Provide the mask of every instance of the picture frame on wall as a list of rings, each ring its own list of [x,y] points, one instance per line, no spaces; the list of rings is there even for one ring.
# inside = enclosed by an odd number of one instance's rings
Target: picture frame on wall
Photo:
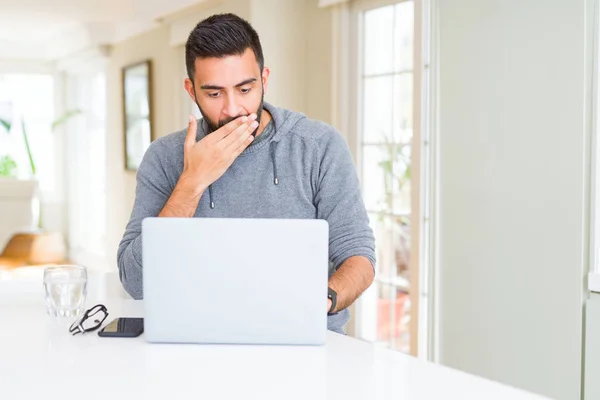
[[[140,62],[123,67],[122,72],[122,82],[123,112],[125,169],[128,171],[137,171],[145,152],[154,138],[152,126],[153,115],[152,110],[152,65],[150,60],[145,60]]]

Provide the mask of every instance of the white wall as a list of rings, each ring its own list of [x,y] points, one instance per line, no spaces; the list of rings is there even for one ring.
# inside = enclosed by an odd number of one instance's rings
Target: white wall
[[[585,351],[586,355],[585,360],[585,400],[595,400],[600,398],[600,380],[597,378],[600,373],[600,293],[591,293],[590,298],[586,305],[586,342]]]
[[[333,124],[333,118],[331,106],[332,92],[331,82],[333,78],[332,63],[332,18],[330,8],[317,8],[317,0],[307,0],[305,30],[302,36],[306,39],[304,44],[306,48],[305,59],[300,61],[305,67],[304,86],[304,112],[311,118],[317,119],[329,124]],[[346,136],[349,132],[341,132]]]
[[[256,0],[252,4],[250,21],[256,30],[260,38],[266,65],[271,69],[269,88],[264,100],[272,102],[279,100],[277,105],[304,113],[305,103],[303,88],[305,84],[305,63],[310,62],[306,58],[307,46],[306,35],[306,1]]]
[[[585,121],[586,76],[584,0],[439,0],[440,57],[439,204],[440,219],[439,246],[440,290],[440,360],[444,364],[559,399],[579,399],[582,356],[582,311],[587,240],[588,138]]]

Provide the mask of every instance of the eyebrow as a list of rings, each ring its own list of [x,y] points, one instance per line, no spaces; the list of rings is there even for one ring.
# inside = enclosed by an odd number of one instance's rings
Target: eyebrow
[[[211,85],[202,85],[200,88],[203,90],[221,90],[225,88],[221,86]],[[238,88],[240,87],[248,84],[257,81],[257,78],[253,77],[255,78],[250,78],[243,81],[235,85],[234,87]]]

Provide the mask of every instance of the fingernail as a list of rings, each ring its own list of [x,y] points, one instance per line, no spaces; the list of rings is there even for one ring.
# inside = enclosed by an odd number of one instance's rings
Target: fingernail
[[[250,118],[253,120],[257,118],[257,115],[253,113],[253,114],[250,115]]]
[[[195,119],[194,116],[190,115],[189,116],[189,124],[191,124],[194,120]]]
[[[258,126],[258,122],[255,121],[251,124],[252,128],[256,128]]]

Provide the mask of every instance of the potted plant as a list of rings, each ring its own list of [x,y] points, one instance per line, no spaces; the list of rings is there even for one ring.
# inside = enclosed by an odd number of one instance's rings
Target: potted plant
[[[409,280],[410,238],[410,217],[403,215],[392,216],[393,213],[403,214],[406,210],[396,210],[397,204],[404,204],[410,210],[411,153],[411,140],[399,142],[384,134],[380,134],[383,144],[382,158],[378,163],[383,179],[384,186],[383,196],[380,200],[381,211],[378,216],[379,228],[378,236],[384,240],[383,247],[389,248],[392,252],[386,252],[382,261],[395,271],[391,274],[397,278],[389,282],[397,286],[383,290],[378,300],[379,340],[388,340],[392,337],[401,342],[407,320],[410,318]],[[394,323],[389,319],[393,307]],[[389,290],[393,291],[394,296],[390,299]]]

